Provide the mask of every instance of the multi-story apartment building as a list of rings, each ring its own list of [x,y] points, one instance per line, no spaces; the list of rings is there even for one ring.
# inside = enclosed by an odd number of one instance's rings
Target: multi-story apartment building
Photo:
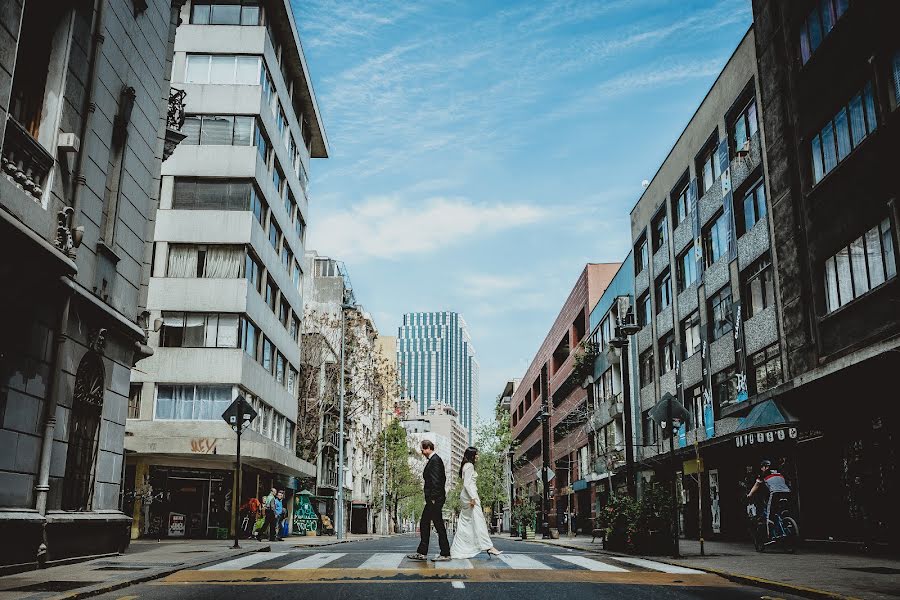
[[[35,0],[5,0],[0,11],[0,248],[4,286],[0,301],[4,322],[0,332],[0,535],[13,542],[0,549],[0,565],[28,568],[78,556],[115,552],[127,546],[129,519],[121,510],[121,479],[129,373],[133,365],[148,354],[141,279],[159,187],[161,162],[181,136],[166,125],[170,109],[173,129],[179,127],[180,95],[168,103],[173,39],[178,20],[177,1],[42,2]]]
[[[755,32],[749,29],[631,212],[637,323],[642,327],[637,336],[638,374],[641,444],[638,455],[645,467],[643,477],[648,479],[655,465],[668,480],[674,462],[694,458],[696,441],[704,460],[705,528],[707,533],[745,535],[743,506],[739,504],[739,484],[764,455],[774,460],[785,454],[796,431],[778,405],[766,405],[764,415],[742,420],[732,415],[732,407],[749,407],[748,398],[762,398],[782,381],[784,347],[777,313],[774,274],[778,256],[773,250],[769,171],[765,148],[769,135],[760,128],[759,80],[755,52]],[[676,431],[675,457],[669,456],[649,411],[667,392],[682,402],[692,417]],[[675,484],[689,489],[680,495],[683,530],[696,536],[699,497],[694,477],[678,477]],[[743,437],[760,433],[774,440],[771,445],[735,445]]]
[[[502,529],[506,531],[511,529],[512,509],[514,497],[512,463],[511,461],[504,458],[503,467],[503,471],[504,489],[506,493],[506,499],[503,504],[502,521]],[[514,378],[507,381],[504,386],[502,391],[498,396],[495,411],[495,416],[498,420],[505,414],[508,420],[511,412],[511,408],[512,398],[521,380],[518,378]]]
[[[555,528],[557,512],[561,515],[567,506],[566,502],[558,502],[559,491],[570,486],[573,465],[568,461],[573,452],[579,455],[588,442],[578,429],[570,427],[573,413],[586,412],[587,392],[579,383],[573,382],[570,377],[578,355],[583,353],[578,348],[588,337],[589,315],[619,267],[619,262],[586,265],[512,397],[511,406],[511,434],[518,443],[514,458],[514,476],[518,497],[535,497],[540,508],[544,492],[541,471],[545,464],[554,471],[555,477],[549,483],[556,491],[550,502],[549,513],[539,523],[547,522]]]
[[[419,400],[419,410],[424,413],[432,404],[447,404],[457,411],[460,422],[466,429],[471,443],[472,430],[476,417],[479,389],[479,366],[466,323],[462,316],[454,312],[417,312],[404,314],[399,331],[397,351],[401,385],[405,396]]]
[[[572,422],[572,426],[581,428],[575,431],[586,437],[589,443],[570,455],[568,462],[576,469],[569,492],[568,509],[583,517],[576,526],[589,529],[588,517],[596,514],[598,501],[605,504],[612,489],[617,494],[628,493],[627,472],[625,468],[630,445],[633,450],[635,441],[634,424],[640,422],[637,407],[637,360],[636,339],[622,327],[634,323],[634,262],[629,252],[590,314],[590,349],[595,355],[593,367],[593,384],[584,416]]]
[[[300,366],[299,336],[303,311],[302,261],[308,200],[307,185],[310,159],[327,157],[327,144],[290,4],[285,0],[220,3],[195,0],[183,4],[172,66],[173,85],[187,93],[184,141],[165,165],[154,232],[147,305],[154,331],[150,338],[155,355],[134,372],[128,410],[126,487],[135,491],[133,535],[212,537],[228,535],[235,511],[251,498],[261,496],[272,485],[285,488],[289,498],[299,487],[297,478],[315,475],[314,466],[297,456],[294,432],[298,414],[297,379]],[[220,416],[237,396],[244,396],[259,414],[242,440],[243,467],[240,490],[233,478],[236,437]]]
[[[781,311],[778,328],[783,332],[784,381],[771,394],[800,421],[799,441],[788,457],[796,473],[800,497],[800,528],[807,537],[896,543],[900,525],[895,507],[900,501],[900,471],[898,467],[900,424],[896,417],[894,376],[900,366],[900,282],[897,277],[900,184],[896,174],[900,126],[900,41],[897,34],[900,3],[841,0],[752,1],[757,28],[755,49],[760,71],[761,124],[766,137],[765,160],[769,164],[777,286],[775,300]]]

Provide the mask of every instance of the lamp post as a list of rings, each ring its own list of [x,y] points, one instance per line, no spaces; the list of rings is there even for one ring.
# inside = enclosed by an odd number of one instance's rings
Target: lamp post
[[[345,433],[344,420],[345,388],[345,343],[346,311],[354,307],[345,301],[341,304],[341,337],[340,360],[340,394],[339,417],[339,459],[338,472],[339,476],[337,498],[336,517],[337,523],[336,534],[337,540],[343,540],[345,536],[344,513],[344,485],[345,481],[344,464]]]
[[[634,443],[629,368],[628,354],[629,350],[629,337],[636,334],[641,328],[627,319],[621,319],[616,329],[617,335],[610,340],[609,344],[613,347],[619,349],[623,399],[623,425],[625,436],[625,471],[627,492],[630,497],[635,498],[636,494],[634,471]]]
[[[512,448],[510,448],[507,453],[509,461],[509,528],[511,537],[515,537],[515,534],[513,526],[513,509],[515,500],[514,493],[514,481],[513,476],[514,456],[514,452]]]

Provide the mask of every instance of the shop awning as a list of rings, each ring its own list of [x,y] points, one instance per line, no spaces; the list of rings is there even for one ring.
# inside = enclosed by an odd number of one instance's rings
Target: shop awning
[[[758,428],[780,425],[794,424],[798,421],[791,416],[772,399],[770,399],[753,407],[747,416],[739,419],[739,423],[736,431],[740,432]]]

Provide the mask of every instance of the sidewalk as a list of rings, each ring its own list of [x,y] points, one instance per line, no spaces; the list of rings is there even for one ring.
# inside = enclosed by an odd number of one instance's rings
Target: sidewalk
[[[184,569],[194,569],[210,563],[258,552],[324,546],[389,537],[375,534],[363,535],[349,535],[341,542],[333,536],[297,537],[286,538],[283,542],[260,542],[253,540],[240,540],[241,549],[231,549],[232,540],[133,540],[125,554],[0,577],[0,600],[25,599],[33,600],[62,599],[73,600],[97,595],[139,583],[160,578]]]
[[[786,593],[819,598],[853,598],[883,600],[895,600],[900,594],[900,559],[845,552],[837,552],[816,548],[800,548],[794,556],[774,549],[761,554],[754,551],[751,543],[727,542],[705,542],[705,556],[700,556],[699,542],[695,540],[680,540],[681,559],[666,557],[647,557],[653,560],[705,570],[739,582],[775,589]],[[600,540],[592,544],[590,535],[576,538],[561,537],[557,540],[534,540],[534,542],[587,551],[604,552]]]

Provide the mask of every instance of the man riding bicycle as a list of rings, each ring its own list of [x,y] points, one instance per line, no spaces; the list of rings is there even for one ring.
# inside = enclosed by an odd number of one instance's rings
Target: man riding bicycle
[[[748,499],[753,497],[763,486],[768,493],[768,497],[765,503],[764,514],[766,521],[768,532],[771,521],[770,517],[773,504],[782,498],[787,499],[791,491],[783,475],[771,467],[771,461],[767,460],[762,460],[760,464],[760,474],[747,496]]]

